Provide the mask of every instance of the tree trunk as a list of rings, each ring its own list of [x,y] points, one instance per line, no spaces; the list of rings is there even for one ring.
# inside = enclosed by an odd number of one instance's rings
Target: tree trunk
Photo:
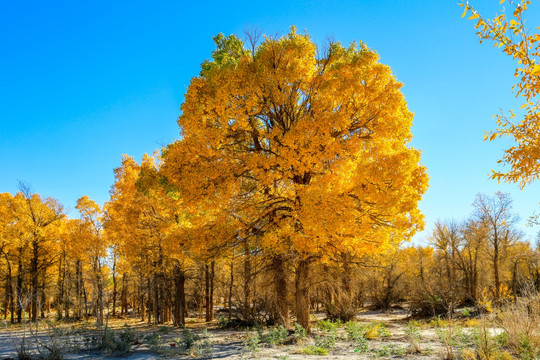
[[[289,325],[289,311],[287,297],[287,281],[284,258],[280,255],[274,255],[272,259],[272,269],[274,276],[274,289],[275,299],[274,303],[273,316],[277,323],[287,328]]]
[[[17,276],[17,322],[20,323],[22,322],[22,312],[26,305],[23,296],[23,274],[22,253],[22,249],[19,249],[18,263]]]
[[[230,322],[232,319],[232,295],[234,283],[234,263],[232,259],[231,258],[230,269],[230,281],[229,285],[228,304],[228,321]]]
[[[127,293],[126,285],[127,279],[126,280],[126,275],[125,271],[122,275],[122,279],[121,296],[120,294],[121,302],[121,315],[126,315],[127,311]]]
[[[157,324],[159,323],[160,314],[159,297],[159,280],[158,275],[154,275],[153,290],[154,296],[153,305],[154,319],[154,323]]]
[[[306,331],[310,332],[310,311],[309,307],[310,303],[309,286],[309,260],[300,260],[297,267],[296,274],[296,279],[295,283],[296,291],[296,313],[297,321]]]
[[[176,291],[175,307],[174,310],[175,325],[179,327],[184,327],[185,325],[185,274],[181,267],[177,267],[175,283]]]
[[[113,257],[112,277],[113,285],[113,290],[112,309],[112,315],[116,317],[116,310],[117,292],[117,288],[116,269],[116,255],[114,252]]]
[[[212,260],[210,270],[210,321],[212,321],[214,317],[214,289],[215,269],[215,262],[216,261]]]
[[[207,263],[205,266],[205,317],[205,321],[207,322],[211,321],[211,316],[210,309],[211,305],[210,294],[210,271],[209,266]]]
[[[494,250],[493,264],[494,278],[495,292],[494,290],[495,300],[499,302],[500,294],[499,295],[500,288],[499,267],[499,246],[498,241],[499,240],[495,239]],[[496,232],[494,236],[497,236]]]
[[[38,294],[39,280],[38,275],[39,245],[36,233],[34,236],[35,237],[32,243],[32,248],[31,271],[31,295],[30,300],[31,308],[30,306],[31,318],[32,323],[37,321],[37,312]]]
[[[243,314],[244,320],[251,320],[251,289],[252,275],[251,260],[247,243],[244,250],[244,257],[243,280],[243,288],[244,292],[243,307]]]
[[[43,269],[42,282],[40,286],[40,303],[39,301],[40,309],[40,314],[41,318],[45,318],[45,309],[47,301],[46,292],[45,294],[46,276],[46,269]]]
[[[104,319],[104,314],[103,291],[103,283],[101,271],[101,266],[98,259],[94,259],[94,269],[96,282],[97,294],[97,299],[95,313],[97,318],[96,323],[97,326],[102,326]]]

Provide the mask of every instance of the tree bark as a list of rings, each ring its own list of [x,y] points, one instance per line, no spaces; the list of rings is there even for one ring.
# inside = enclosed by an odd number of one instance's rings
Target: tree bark
[[[228,304],[228,321],[230,322],[232,319],[232,294],[234,283],[234,263],[232,259],[231,258],[230,271],[230,281],[229,285]]]
[[[210,320],[208,321],[212,321],[214,317],[214,289],[215,269],[215,262],[216,261],[212,260],[210,268]]]
[[[112,309],[112,315],[116,317],[116,310],[117,292],[117,288],[116,269],[116,255],[114,252],[113,257],[112,277],[113,285],[113,290]]]
[[[282,255],[274,255],[272,259],[272,269],[274,276],[274,292],[275,296],[273,316],[277,323],[287,328],[289,325],[289,311],[287,298],[288,292],[287,286],[288,288],[285,266],[285,261]]]
[[[210,293],[210,271],[209,266],[207,263],[205,266],[205,321],[207,322],[211,321],[210,306],[211,308]]]
[[[310,303],[309,282],[309,260],[300,260],[297,267],[296,272],[296,279],[295,283],[296,291],[296,313],[297,321],[306,331],[310,332],[310,311],[309,307]]]
[[[31,270],[31,280],[30,303],[31,321],[36,323],[37,319],[37,307],[39,280],[38,275],[39,247],[39,243],[37,238],[37,234],[34,234],[34,239],[32,242],[32,247]]]
[[[175,307],[174,309],[175,313],[174,319],[175,317],[175,325],[179,327],[185,327],[185,316],[186,318],[185,309],[185,273],[181,267],[177,267],[175,283],[176,291]]]

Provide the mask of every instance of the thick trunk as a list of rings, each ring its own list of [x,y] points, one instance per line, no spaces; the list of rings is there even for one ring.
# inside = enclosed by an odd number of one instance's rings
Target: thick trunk
[[[141,318],[141,320],[143,323],[146,319],[146,304],[145,299],[143,286],[142,282],[142,278],[139,283],[138,289],[139,295],[139,310]]]
[[[274,278],[274,292],[275,296],[273,316],[277,323],[286,327],[289,327],[289,311],[287,297],[287,281],[284,256],[276,255],[272,259],[272,270]]]
[[[251,320],[251,299],[252,295],[251,292],[252,272],[250,255],[247,245],[244,250],[244,257],[243,280],[243,288],[244,292],[243,307],[243,316],[245,320]]]
[[[300,260],[297,267],[296,272],[296,279],[295,283],[296,291],[296,312],[297,322],[309,332],[310,330],[310,311],[309,306],[310,302],[309,285],[309,260]]]
[[[113,257],[112,277],[113,283],[113,290],[112,309],[112,315],[116,317],[116,310],[117,292],[117,288],[116,269],[116,254],[114,254]]]
[[[148,302],[148,310],[147,315],[148,319],[148,324],[150,325],[152,321],[152,313],[153,307],[151,307],[156,305],[154,304],[152,304],[152,299],[151,301],[152,293],[152,289],[150,281],[150,278],[148,278],[147,281],[147,285],[148,299],[147,304]]]
[[[214,259],[211,263],[210,272],[210,320],[208,321],[212,321],[214,317],[214,289],[215,269],[215,263]]]
[[[64,302],[64,288],[65,272],[65,268],[64,264],[65,260],[65,251],[60,258],[58,268],[59,269],[58,273],[57,288],[58,290],[56,307],[57,309],[57,318],[62,320],[63,315],[62,311]]]
[[[495,295],[495,299],[498,301],[500,297],[500,292],[499,294],[500,288],[499,267],[499,251],[498,244],[496,241],[494,248],[493,267],[494,275]]]
[[[11,264],[7,255],[8,254],[3,252],[6,260],[7,269],[6,282],[5,292],[4,311],[4,319],[7,319],[7,313],[9,308],[11,320],[10,318],[11,323],[15,322],[14,321],[14,310],[13,303],[15,293],[13,287],[13,277],[12,273]]]
[[[82,278],[81,271],[81,267],[80,260],[77,260],[75,264],[75,297],[76,295],[75,304],[75,316],[79,319],[83,318],[82,317],[82,297],[81,276]]]
[[[234,283],[234,264],[232,259],[231,258],[230,271],[230,281],[229,285],[228,302],[228,321],[230,322],[232,318],[232,295]]]
[[[211,314],[210,307],[211,309],[210,290],[210,271],[209,266],[207,263],[205,266],[205,317],[205,321],[207,322],[211,321]]]
[[[120,299],[121,297],[121,315],[125,315],[127,312],[127,304],[126,281],[127,283],[126,273],[123,273],[122,278],[122,285]]]
[[[45,307],[47,306],[48,300],[47,302],[47,297],[45,292],[46,278],[46,269],[43,269],[42,281],[40,285],[40,303],[39,301],[40,309],[40,314],[41,318],[45,318]]]
[[[186,318],[185,309],[185,274],[183,270],[179,266],[177,269],[175,283],[176,290],[175,309],[174,307],[175,315],[175,325],[179,327],[185,327],[185,316]]]
[[[37,314],[38,292],[39,283],[38,272],[39,250],[39,244],[37,239],[35,238],[32,244],[31,274],[31,290],[30,294],[31,294],[30,300],[31,308],[30,306],[31,318],[32,323],[37,321]]]
[[[17,274],[17,287],[16,285],[17,291],[17,322],[20,323],[22,322],[22,315],[23,310],[26,306],[25,301],[23,298],[23,274],[22,253],[22,249],[19,249],[18,265]]]
[[[157,275],[154,276],[153,289],[154,298],[153,305],[154,319],[154,323],[157,324],[159,323],[160,314],[159,297],[159,279]]]
[[[95,312],[97,320],[96,321],[96,325],[99,326],[103,325],[104,317],[103,289],[103,281],[101,271],[101,264],[99,263],[99,259],[94,259],[94,268],[96,284],[97,296],[96,307]]]

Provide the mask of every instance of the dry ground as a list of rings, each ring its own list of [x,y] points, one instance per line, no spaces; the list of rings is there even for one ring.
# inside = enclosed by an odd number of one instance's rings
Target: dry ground
[[[191,318],[187,325],[189,337],[193,333],[201,338],[194,340],[189,350],[183,350],[186,334],[182,330],[167,326],[157,327],[148,325],[135,319],[114,319],[109,322],[108,327],[114,331],[117,337],[127,329],[135,338],[129,351],[107,350],[99,350],[97,344],[102,337],[103,331],[95,329],[87,323],[68,324],[64,323],[55,324],[56,335],[52,335],[50,328],[45,324],[40,324],[38,330],[31,332],[20,325],[5,325],[0,334],[0,359],[17,359],[17,350],[24,338],[27,348],[35,359],[41,355],[46,356],[47,352],[44,347],[56,342],[66,359],[90,359],[121,358],[130,360],[168,358],[203,359],[273,359],[290,360],[311,358],[340,359],[384,359],[397,358],[420,359],[441,359],[447,356],[447,348],[441,338],[451,327],[446,322],[428,321],[415,322],[414,327],[417,331],[417,339],[421,353],[415,352],[411,339],[405,332],[411,328],[407,312],[402,310],[395,310],[388,313],[369,311],[361,313],[357,319],[360,325],[367,325],[380,330],[374,331],[363,347],[349,337],[345,324],[337,327],[335,331],[325,331],[314,325],[313,334],[303,339],[298,340],[291,334],[280,344],[269,345],[267,337],[271,329],[246,331],[242,329],[219,329],[216,322],[204,323]],[[457,353],[468,347],[473,347],[471,325],[479,325],[477,320],[461,321],[462,344],[454,343],[453,350]],[[327,349],[328,355],[307,355],[316,345],[323,343]],[[262,334],[262,342],[257,341],[257,334]],[[328,346],[328,338],[335,343]]]

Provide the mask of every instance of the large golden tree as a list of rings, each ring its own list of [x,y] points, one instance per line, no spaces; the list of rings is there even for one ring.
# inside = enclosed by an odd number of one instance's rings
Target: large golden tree
[[[296,265],[296,315],[299,323],[309,329],[309,269],[313,259],[323,259],[332,254],[343,252],[355,255],[379,252],[395,242],[409,238],[423,226],[423,218],[416,205],[427,188],[428,178],[424,167],[420,165],[420,152],[409,146],[413,115],[408,109],[399,84],[389,67],[378,62],[379,56],[362,43],[345,47],[338,43],[332,43],[320,50],[307,34],[299,34],[293,27],[288,35],[278,38],[267,37],[258,45],[253,42],[250,50],[235,36],[218,35],[215,39],[217,46],[210,61],[204,62],[199,76],[191,80],[178,122],[183,136],[181,141],[171,144],[165,153],[164,175],[180,190],[186,209],[213,215],[212,223],[217,227],[220,221],[236,219],[243,228],[229,241],[238,242],[238,238],[257,239],[257,246],[280,259],[285,256]]]

